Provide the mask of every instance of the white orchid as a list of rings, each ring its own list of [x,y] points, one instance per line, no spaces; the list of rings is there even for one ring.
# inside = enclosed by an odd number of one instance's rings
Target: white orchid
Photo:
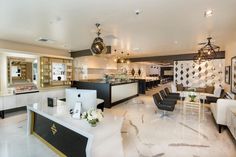
[[[82,119],[86,119],[88,122],[89,123],[93,126],[95,126],[97,122],[100,122],[103,118],[103,114],[101,110],[90,108],[92,109],[90,109],[86,112],[82,113],[81,117]]]

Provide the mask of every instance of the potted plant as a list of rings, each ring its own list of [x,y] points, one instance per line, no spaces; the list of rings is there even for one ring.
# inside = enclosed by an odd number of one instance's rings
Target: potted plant
[[[192,92],[189,94],[190,102],[195,102],[196,94]]]

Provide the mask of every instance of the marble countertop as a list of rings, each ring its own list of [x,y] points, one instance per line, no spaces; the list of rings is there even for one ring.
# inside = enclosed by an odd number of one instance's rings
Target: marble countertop
[[[21,94],[28,94],[36,92],[40,92],[51,91],[61,89],[72,88],[69,86],[60,86],[58,87],[54,87],[44,88],[40,88],[37,90],[27,91],[20,93],[16,94],[12,91],[14,90],[12,90],[6,91],[8,90],[4,91],[0,91],[0,97],[11,96]]]
[[[80,120],[72,118],[70,112],[69,114],[69,109],[66,104],[66,103],[59,100],[57,103],[57,106],[53,107],[49,107],[45,104],[40,104],[36,103],[31,105],[28,105],[27,108],[35,112],[51,119],[52,117],[57,120],[60,121],[60,124],[68,124],[78,129],[86,132],[87,133],[96,134],[94,133],[102,131],[101,129],[105,129],[103,130],[104,132],[107,128],[108,129],[120,130],[123,121],[123,117],[116,117],[110,114],[106,113],[104,116],[103,120],[101,122],[100,121],[96,127],[92,127],[84,120],[80,119]],[[72,129],[72,127],[69,127],[69,129]]]
[[[45,91],[49,91],[53,90],[64,89],[72,87],[70,86],[58,86],[54,87],[43,87],[45,88],[40,87],[39,90],[39,91],[43,91],[41,92]]]
[[[88,123],[88,122],[84,120],[80,120],[72,118],[69,112],[69,109],[65,103],[66,102],[58,101],[57,106],[53,107],[48,107],[47,104],[39,104],[37,103],[30,105],[27,106],[28,114],[30,110],[41,115],[74,131],[84,136],[88,137],[89,140],[93,142],[90,143],[92,157],[103,157],[108,155],[110,156],[114,156],[114,154],[109,154],[111,149],[116,150],[117,156],[118,157],[122,157],[123,155],[123,150],[121,133],[120,132],[122,127],[123,121],[123,117],[120,117],[114,116],[108,113],[105,113],[102,121],[98,123],[96,127],[91,127]],[[118,148],[113,148],[113,147],[117,147]]]
[[[108,81],[108,82],[104,80],[100,79],[92,79],[90,80],[79,80],[79,82],[83,82],[96,83],[107,83],[113,85],[127,84],[137,82],[133,80],[123,81]]]

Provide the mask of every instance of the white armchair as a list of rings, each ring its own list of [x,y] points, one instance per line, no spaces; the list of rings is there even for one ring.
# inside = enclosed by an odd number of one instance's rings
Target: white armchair
[[[171,91],[172,93],[176,93],[177,92],[177,88],[175,84],[173,82],[171,85]]]
[[[223,125],[227,125],[227,111],[229,107],[234,107],[232,106],[236,107],[236,100],[226,99],[219,99],[218,98],[217,103],[211,103],[210,105],[211,111],[213,115],[215,120],[219,127],[219,133],[221,133],[221,129]]]

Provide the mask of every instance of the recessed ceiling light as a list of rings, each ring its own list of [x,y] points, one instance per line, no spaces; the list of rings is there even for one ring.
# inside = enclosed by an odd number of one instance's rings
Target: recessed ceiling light
[[[54,40],[48,39],[50,38],[41,37],[37,39],[37,41],[47,43],[54,43]]]
[[[135,14],[138,15],[140,15],[143,11],[139,9],[137,9],[136,11],[135,9]]]
[[[204,14],[205,17],[209,17],[213,16],[213,10],[209,9],[205,11]]]

